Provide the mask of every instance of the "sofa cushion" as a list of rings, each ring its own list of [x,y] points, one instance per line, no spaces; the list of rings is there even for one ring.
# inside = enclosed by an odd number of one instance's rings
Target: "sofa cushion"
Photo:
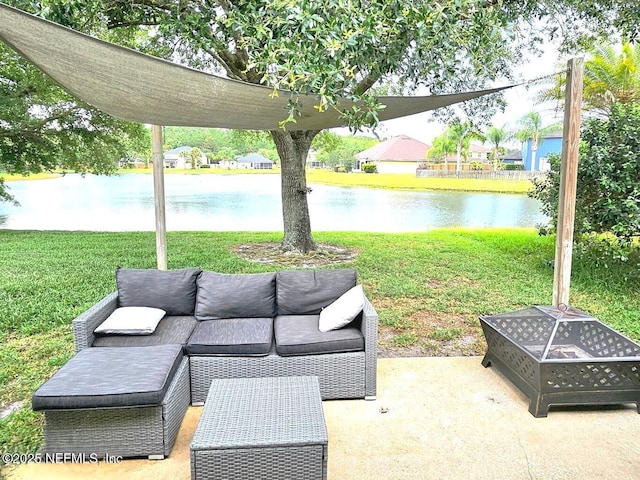
[[[156,329],[158,324],[166,314],[165,310],[151,307],[119,307],[114,310],[111,315],[94,330],[95,335],[110,334],[119,335],[151,335]]]
[[[195,315],[198,320],[210,320],[224,318],[231,318],[272,317],[276,314],[275,297],[275,273],[249,274],[224,274],[213,272],[203,271],[197,279],[197,294]]]
[[[199,322],[190,338],[186,348],[187,353],[191,355],[220,355],[243,356],[261,356],[268,355],[271,350],[273,334],[273,317],[265,318],[240,318],[212,320]]]
[[[96,336],[92,346],[97,347],[121,347],[144,346],[171,344],[178,344],[185,347],[189,338],[198,322],[194,316],[165,316],[160,322],[152,335],[104,335]]]
[[[322,309],[329,305],[350,289],[356,285],[356,271],[352,269],[337,269],[335,270],[295,270],[279,271],[276,278],[277,288],[276,286],[278,315],[300,315],[319,314]]]
[[[319,331],[326,332],[342,328],[352,322],[362,310],[364,305],[364,295],[362,285],[356,285],[345,293],[335,301],[321,311],[319,319]]]
[[[274,331],[277,353],[282,356],[288,356],[317,354],[338,353],[364,350],[364,338],[360,330],[354,327],[348,327],[327,332],[320,332],[318,327],[319,323],[319,315],[278,315],[274,321]]]
[[[160,308],[166,311],[168,315],[194,315],[196,291],[196,279],[201,271],[200,269],[184,269],[167,271],[148,269],[133,269],[117,268],[116,273],[116,280],[118,292],[118,306],[122,307],[131,306],[140,306]]]
[[[77,353],[32,395],[32,406],[34,410],[115,407],[145,405],[160,405],[171,382],[183,358],[181,345],[162,345],[158,346],[119,348],[86,348]]]

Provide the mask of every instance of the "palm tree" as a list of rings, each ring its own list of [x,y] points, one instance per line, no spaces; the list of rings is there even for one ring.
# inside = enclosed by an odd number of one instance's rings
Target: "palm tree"
[[[491,152],[491,159],[493,166],[493,170],[497,172],[498,166],[498,159],[500,154],[504,152],[504,148],[500,145],[511,137],[511,136],[508,132],[505,125],[501,127],[490,126],[487,130],[485,135],[486,139],[492,144],[493,148]]]
[[[448,157],[456,152],[456,144],[451,137],[449,129],[447,129],[440,135],[433,139],[432,146],[427,152],[427,158],[436,161],[442,160],[444,163],[444,170],[448,172]]]
[[[586,61],[584,67],[583,102],[584,110],[602,118],[608,118],[613,104],[618,103],[640,103],[640,42],[635,43],[623,42],[619,48],[610,44],[596,45],[590,52],[592,58]],[[559,74],[554,77],[554,86],[542,91],[537,97],[540,102],[551,100],[563,101],[565,93],[566,75]]]
[[[516,138],[522,142],[531,141],[531,151],[532,155],[530,171],[535,171],[537,150],[545,136],[550,132],[560,129],[561,125],[556,123],[545,127],[542,126],[542,118],[538,112],[532,111],[523,116],[519,122],[521,129],[516,132]]]
[[[480,132],[476,129],[470,121],[464,122],[456,122],[450,125],[448,130],[450,138],[456,145],[456,172],[460,172],[462,169],[462,157],[468,150],[471,139],[477,139],[484,140],[484,138]]]
[[[202,162],[202,151],[197,147],[193,147],[189,153],[189,157],[191,164],[191,169],[197,169],[200,165]]]

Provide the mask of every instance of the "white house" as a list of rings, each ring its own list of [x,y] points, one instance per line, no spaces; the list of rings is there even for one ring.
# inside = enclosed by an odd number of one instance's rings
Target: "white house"
[[[274,162],[270,160],[262,155],[254,152],[236,159],[238,169],[272,169]]]
[[[238,156],[233,160],[224,160],[220,162],[220,167],[224,169],[257,169],[264,170],[273,168],[274,162],[263,156],[257,153],[251,153],[245,156]]]
[[[177,168],[182,169],[191,168],[191,164],[189,159],[185,158],[185,153],[188,153],[194,148],[189,146],[181,146],[164,152],[164,168]],[[200,164],[204,164],[208,163],[206,155],[203,152],[201,155]]]

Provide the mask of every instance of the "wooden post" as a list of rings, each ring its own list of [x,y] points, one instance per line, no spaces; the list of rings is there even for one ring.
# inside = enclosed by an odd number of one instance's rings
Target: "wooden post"
[[[582,58],[568,60],[564,121],[558,213],[558,218],[553,291],[553,305],[558,306],[562,304],[569,306],[569,301],[574,225],[580,131],[580,123],[583,83],[584,62]]]
[[[153,174],[154,184],[155,218],[157,264],[158,270],[167,270],[167,255],[166,232],[165,200],[164,183],[164,162],[162,132],[162,127],[157,125],[152,125]]]

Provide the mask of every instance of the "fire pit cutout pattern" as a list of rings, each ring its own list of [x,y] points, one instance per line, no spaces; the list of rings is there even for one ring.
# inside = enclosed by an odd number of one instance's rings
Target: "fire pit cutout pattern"
[[[603,405],[625,403],[635,403],[640,414],[640,346],[586,313],[574,308],[542,306],[535,306],[522,310],[496,315],[479,317],[489,349],[481,363],[485,368],[493,364],[530,399],[529,412],[536,417],[546,417],[550,405]]]

